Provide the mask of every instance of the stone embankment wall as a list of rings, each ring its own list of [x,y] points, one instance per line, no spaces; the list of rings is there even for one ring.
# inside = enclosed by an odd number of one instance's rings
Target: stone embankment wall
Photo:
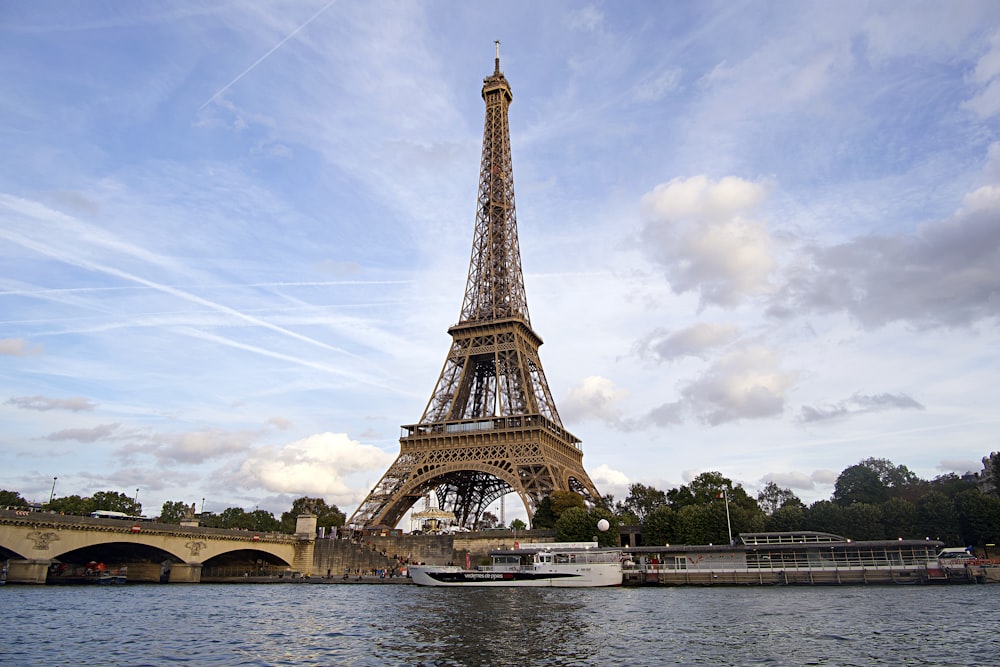
[[[553,542],[555,531],[537,530],[533,531],[519,531],[516,536],[511,531],[489,531],[448,535],[367,536],[360,541],[341,539],[316,539],[313,566],[314,575],[325,576],[328,570],[331,576],[341,576],[346,572],[353,574],[357,572],[366,573],[381,569],[390,570],[406,562],[412,563],[445,564],[449,563],[464,564],[467,553],[471,563],[476,564],[492,550],[540,542]]]

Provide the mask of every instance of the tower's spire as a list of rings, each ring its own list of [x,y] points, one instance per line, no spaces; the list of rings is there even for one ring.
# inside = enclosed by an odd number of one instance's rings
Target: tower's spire
[[[476,224],[466,290],[459,323],[479,322],[505,318],[518,318],[530,323],[523,281],[518,240],[508,117],[508,109],[512,101],[511,87],[499,68],[499,42],[496,43],[495,73],[483,80],[482,96],[486,106],[477,207]]]
[[[500,75],[500,71],[499,64],[500,59],[499,50],[500,44],[499,40],[495,40],[495,48],[496,52],[495,59],[495,67],[494,76]]]

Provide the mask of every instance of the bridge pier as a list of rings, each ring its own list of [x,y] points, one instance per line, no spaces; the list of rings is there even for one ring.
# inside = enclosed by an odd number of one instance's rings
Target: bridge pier
[[[315,546],[318,517],[314,514],[307,512],[297,516],[295,537],[298,541],[295,546],[294,556],[292,565],[293,569],[299,572],[306,577],[311,577],[314,563]]]
[[[10,583],[41,584],[45,584],[48,570],[53,561],[52,559],[40,559],[18,560],[10,559],[7,580]]]
[[[201,579],[202,563],[172,563],[169,572],[168,583],[200,583]]]

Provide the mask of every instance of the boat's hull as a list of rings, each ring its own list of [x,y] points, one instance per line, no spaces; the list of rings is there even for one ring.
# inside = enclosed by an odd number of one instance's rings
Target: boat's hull
[[[434,586],[471,587],[475,586],[496,587],[592,587],[619,586],[622,582],[622,571],[619,565],[601,564],[582,567],[552,568],[544,570],[521,569],[505,571],[483,570],[470,570],[452,566],[410,566],[410,576],[415,584],[426,586]]]

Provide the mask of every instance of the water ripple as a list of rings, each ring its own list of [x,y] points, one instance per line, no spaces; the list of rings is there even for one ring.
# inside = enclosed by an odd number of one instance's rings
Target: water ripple
[[[530,665],[558,667],[634,665],[858,666],[877,665],[921,666],[998,664],[1000,641],[992,629],[1000,626],[996,586],[815,588],[785,588],[454,589],[389,586],[292,584],[268,586],[179,585],[94,588],[8,586],[0,590],[0,600],[10,619],[0,642],[0,664],[15,666],[116,665],[138,667],[170,665],[260,667],[348,665],[354,667],[398,665],[433,667],[496,667]]]

